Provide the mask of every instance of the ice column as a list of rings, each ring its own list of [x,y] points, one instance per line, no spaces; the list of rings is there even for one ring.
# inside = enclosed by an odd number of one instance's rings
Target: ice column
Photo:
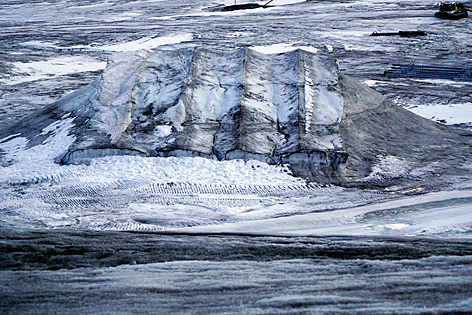
[[[306,150],[337,150],[342,148],[342,143],[339,134],[339,124],[341,120],[343,111],[343,99],[337,88],[338,78],[338,69],[335,60],[326,56],[321,57],[311,52],[299,50],[298,69],[299,94],[298,98],[299,102],[299,129],[301,149]]]

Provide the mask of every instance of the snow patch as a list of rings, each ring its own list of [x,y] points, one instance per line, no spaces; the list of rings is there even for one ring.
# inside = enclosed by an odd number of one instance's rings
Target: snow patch
[[[373,167],[371,172],[364,180],[370,181],[373,180],[379,180],[390,179],[400,177],[407,175],[409,168],[408,169],[409,163],[395,156],[377,156],[379,160],[377,164]]]
[[[187,41],[191,41],[193,39],[193,35],[189,33],[185,33],[183,34],[178,34],[169,36],[159,37],[147,37],[139,39],[134,41],[122,43],[114,45],[109,45],[100,47],[101,49],[111,51],[121,52],[128,51],[147,50],[152,49],[156,47],[167,45],[176,44]]]
[[[0,144],[0,150],[2,150],[7,158],[10,159],[15,159],[15,158],[22,149],[23,151],[28,143],[28,139],[24,137],[21,137],[17,136],[12,139],[11,138],[13,137],[8,137],[3,139],[9,140]]]
[[[418,105],[406,107],[410,111],[425,118],[437,121],[446,124],[472,124],[472,103],[465,103],[461,104],[435,105]]]
[[[410,226],[409,224],[401,223],[393,223],[389,224],[381,225],[378,227],[382,227],[388,229],[397,230],[409,227]]]
[[[46,79],[52,76],[57,76],[71,74],[81,72],[85,72],[103,70],[106,66],[106,62],[98,61],[89,57],[69,56],[71,57],[59,57],[43,61],[29,62],[30,63],[17,62],[13,63],[14,71],[16,75],[10,78],[0,79],[0,83],[12,85],[44,79]]]
[[[58,165],[54,163],[54,159],[65,152],[74,142],[76,138],[69,133],[74,126],[73,122],[75,118],[68,118],[53,123],[41,130],[41,135],[49,135],[41,144],[27,148],[29,141],[24,137],[17,137],[0,144],[0,150],[3,151],[5,159],[13,163],[12,165],[2,168],[2,173],[0,181],[19,181],[36,176],[42,176],[42,174],[48,173],[57,169]]]
[[[155,136],[160,138],[169,136],[172,132],[172,126],[168,125],[158,125],[160,126],[156,126],[154,130],[154,134]]]
[[[310,52],[317,53],[318,49],[314,47],[310,46],[298,46],[295,44],[272,44],[274,45],[262,46],[255,46],[249,47],[252,49],[261,53],[268,54],[278,54],[287,52],[292,51],[298,49],[304,50]]]

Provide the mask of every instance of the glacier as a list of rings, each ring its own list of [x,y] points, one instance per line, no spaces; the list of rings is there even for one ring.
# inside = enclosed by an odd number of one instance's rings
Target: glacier
[[[472,175],[470,120],[467,104],[471,104],[470,84],[442,80],[390,79],[379,75],[394,62],[451,65],[470,62],[470,21],[439,21],[433,17],[435,3],[411,1],[321,1],[277,0],[272,8],[225,13],[213,11],[228,0],[176,1],[148,0],[89,0],[33,1],[15,0],[1,5],[0,142],[0,308],[3,313],[152,313],[161,312],[242,314],[249,313],[363,313],[376,314],[471,313]],[[393,32],[404,28],[428,30],[428,36],[419,38],[371,37],[372,31]],[[428,118],[424,119],[398,106]]]
[[[266,47],[221,48],[198,46],[183,47],[169,46],[154,50],[125,51],[111,56],[103,73],[88,85],[35,112],[17,123],[0,131],[0,147],[2,164],[6,165],[12,161],[8,150],[20,140],[29,153],[31,148],[49,141],[50,136],[60,134],[63,140],[52,152],[54,161],[60,164],[89,164],[93,158],[117,155],[127,155],[149,157],[202,157],[218,161],[242,159],[246,161],[255,160],[274,165],[287,165],[294,175],[313,182],[350,185],[390,186],[396,182],[414,181],[441,172],[436,163],[445,163],[462,169],[464,165],[459,156],[464,155],[470,145],[466,130],[442,125],[416,115],[395,105],[373,89],[341,73],[335,58],[327,48],[278,46]],[[402,172],[375,172],[387,159],[403,165]]]
[[[164,156],[197,156],[220,160],[242,159],[247,160],[253,159],[276,165],[283,164],[294,165],[293,170],[297,175],[321,181],[338,177],[348,154],[344,151],[339,131],[344,102],[338,87],[339,71],[336,61],[329,53],[316,50],[293,49],[282,53],[269,54],[250,48],[228,49],[209,49],[202,47],[151,51],[141,50],[115,54],[110,58],[106,69],[94,82],[54,103],[20,123],[23,135],[29,129],[30,146],[39,143],[38,133],[55,119],[68,115],[68,119],[73,119],[75,140],[69,148],[56,158],[56,162],[64,164],[90,163],[90,158],[113,155]]]
[[[456,175],[469,173],[470,133],[465,129],[436,123],[399,107],[374,90],[341,72],[331,52],[323,48],[274,45],[230,49],[199,46],[167,46],[152,50],[137,50],[114,54],[103,73],[88,85],[48,105],[10,126],[0,130],[0,161],[2,169],[0,198],[3,211],[2,224],[16,226],[110,230],[177,231],[211,232],[218,231],[258,233],[261,226],[271,233],[344,234],[421,234],[425,228],[412,217],[389,223],[357,223],[357,219],[381,208],[381,203],[393,199],[391,208],[401,208],[406,196],[427,193],[449,185],[455,189],[468,189],[468,181]],[[467,206],[462,207],[432,234],[456,235],[468,231]],[[309,228],[314,221],[325,222],[326,229]],[[454,199],[467,201],[471,194],[467,192]],[[372,207],[362,207],[371,203],[380,203]]]

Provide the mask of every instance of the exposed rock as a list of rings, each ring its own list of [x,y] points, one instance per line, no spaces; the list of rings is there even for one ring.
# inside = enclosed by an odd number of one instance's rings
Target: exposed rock
[[[238,4],[227,6],[223,6],[225,7],[221,8],[221,11],[230,11],[243,10],[261,8],[265,7],[265,6],[257,4],[258,3],[248,3],[246,4]]]

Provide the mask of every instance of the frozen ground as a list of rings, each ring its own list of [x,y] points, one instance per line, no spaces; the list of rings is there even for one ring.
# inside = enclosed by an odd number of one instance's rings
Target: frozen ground
[[[91,165],[59,166],[53,163],[54,153],[69,143],[68,133],[56,133],[54,124],[43,133],[51,136],[41,146],[29,151],[21,141],[0,140],[0,147],[7,153],[0,170],[1,283],[0,308],[4,313],[129,313],[133,312],[154,313],[157,308],[168,313],[283,313],[414,314],[472,312],[470,238],[472,234],[472,190],[470,154],[463,157],[464,171],[441,179],[443,187],[434,189],[420,176],[435,173],[434,167],[412,174],[401,159],[386,156],[369,176],[380,179],[397,178],[399,184],[381,189],[355,189],[304,183],[283,169],[256,162],[217,162],[199,158],[172,158],[106,157],[94,160]],[[225,13],[214,11],[227,1],[162,1],[80,0],[35,1],[9,0],[0,3],[0,123],[6,126],[93,80],[105,66],[107,58],[116,51],[148,49],[163,45],[270,46],[277,50],[288,45],[326,47],[337,57],[342,72],[363,81],[401,106],[430,119],[465,126],[471,125],[472,83],[439,80],[387,79],[380,75],[395,62],[470,67],[472,39],[470,19],[446,22],[433,17],[436,1],[273,1],[273,8]],[[417,38],[369,37],[373,31],[388,31],[425,30],[429,35]],[[403,175],[417,178],[416,185],[406,187],[400,182]],[[249,236],[210,236],[216,233],[243,233]],[[138,234],[108,230],[131,230],[145,232]],[[199,234],[150,234],[146,232]],[[445,166],[438,164],[438,176]]]

